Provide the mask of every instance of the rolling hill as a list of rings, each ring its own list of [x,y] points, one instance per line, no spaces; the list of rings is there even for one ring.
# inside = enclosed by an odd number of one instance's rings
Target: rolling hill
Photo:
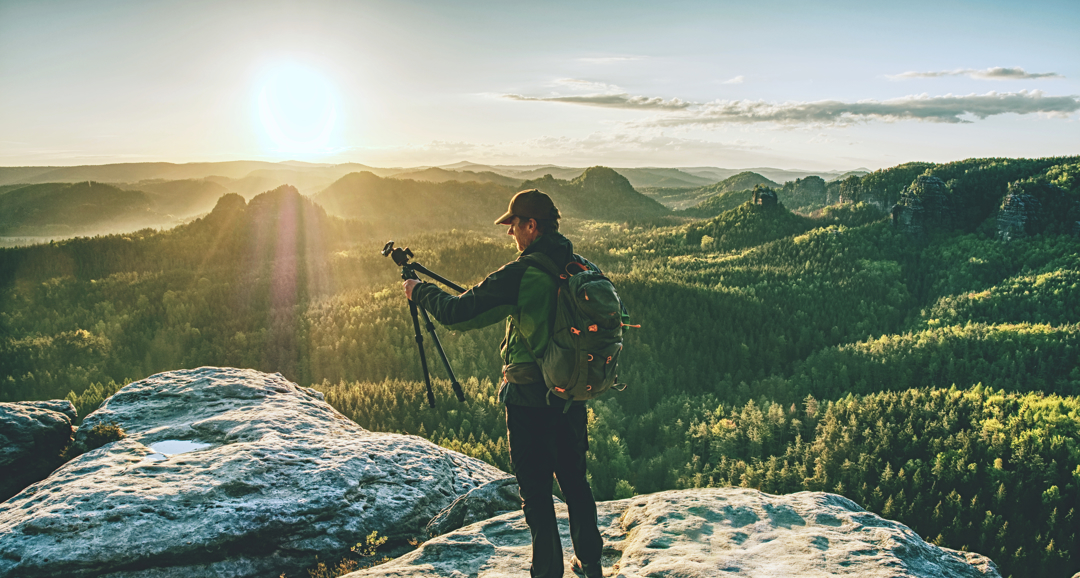
[[[550,175],[522,183],[521,189],[536,188],[550,195],[564,217],[585,219],[620,220],[647,219],[671,214],[670,210],[658,202],[636,191],[627,179],[613,169],[597,166],[585,170],[583,174],[576,178],[568,181],[557,179]]]
[[[76,183],[50,183],[24,186],[10,189],[0,195],[0,236],[68,236],[125,231],[171,224],[173,218],[153,210],[154,202],[147,192],[127,190],[110,185],[88,181]]]
[[[504,211],[510,197],[517,189],[493,183],[448,181],[440,183],[379,177],[369,171],[346,175],[312,198],[331,214],[357,221],[366,233],[374,235],[399,235],[407,231],[416,231],[434,227],[446,227],[448,223],[453,223],[452,227],[467,228],[488,226]]]
[[[648,191],[649,195],[673,209],[688,209],[714,196],[739,191],[749,191],[759,184],[777,189],[780,185],[754,172],[745,171],[728,177],[718,183],[687,190],[654,190]],[[748,196],[744,196],[740,201],[730,206],[725,205],[723,210],[727,210],[747,200]]]

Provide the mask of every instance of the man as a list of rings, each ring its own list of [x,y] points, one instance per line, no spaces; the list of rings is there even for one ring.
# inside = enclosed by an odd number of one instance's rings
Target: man
[[[405,295],[427,309],[438,322],[456,331],[477,328],[507,320],[507,333],[502,345],[503,381],[498,395],[505,405],[511,464],[518,481],[524,514],[532,536],[532,564],[530,570],[532,578],[556,578],[563,575],[562,549],[552,498],[552,477],[554,473],[566,500],[575,555],[571,565],[576,574],[590,578],[602,578],[601,558],[602,540],[598,527],[595,501],[586,478],[587,427],[585,402],[577,401],[564,413],[564,400],[551,396],[531,351],[541,358],[548,344],[557,295],[555,280],[546,272],[519,259],[536,251],[548,256],[561,269],[574,260],[572,243],[558,232],[559,211],[547,195],[535,189],[518,192],[511,201],[508,211],[494,223],[508,226],[507,234],[513,236],[520,252],[518,260],[510,262],[461,295],[451,296],[433,284],[410,280],[404,282]]]

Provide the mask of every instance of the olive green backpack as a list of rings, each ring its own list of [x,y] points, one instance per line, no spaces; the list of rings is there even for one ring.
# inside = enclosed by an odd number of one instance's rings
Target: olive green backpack
[[[576,255],[563,271],[559,271],[554,261],[544,254],[532,253],[519,259],[552,275],[558,288],[552,331],[548,345],[542,356],[538,358],[516,326],[522,341],[540,367],[549,392],[567,401],[564,408],[564,413],[573,401],[593,399],[613,387],[621,391],[626,385],[616,386],[617,366],[623,347],[623,329],[628,314],[613,284],[598,268]]]

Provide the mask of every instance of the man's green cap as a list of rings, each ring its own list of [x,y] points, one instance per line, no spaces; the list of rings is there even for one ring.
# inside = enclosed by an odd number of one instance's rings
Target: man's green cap
[[[560,214],[551,199],[544,193],[536,189],[519,191],[512,199],[507,212],[494,223],[498,225],[509,224],[515,216],[524,219],[550,220],[560,218]]]

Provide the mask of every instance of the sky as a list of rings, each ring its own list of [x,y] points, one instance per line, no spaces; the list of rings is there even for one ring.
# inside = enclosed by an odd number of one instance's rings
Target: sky
[[[660,2],[614,1],[488,2],[321,0],[204,1],[0,0],[0,166],[97,164],[152,161],[297,160],[316,163],[356,162],[379,167],[444,165],[465,160],[483,164],[640,167],[767,167],[821,170],[877,169],[912,161],[944,162],[974,157],[1034,157],[1080,155],[1080,1],[744,1]]]

